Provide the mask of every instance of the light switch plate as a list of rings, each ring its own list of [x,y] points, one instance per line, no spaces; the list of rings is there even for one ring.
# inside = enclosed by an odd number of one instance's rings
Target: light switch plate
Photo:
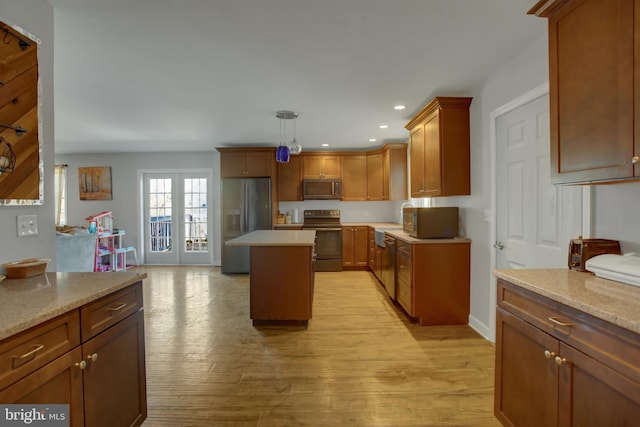
[[[17,231],[18,237],[34,236],[38,234],[37,219],[37,215],[17,215]]]

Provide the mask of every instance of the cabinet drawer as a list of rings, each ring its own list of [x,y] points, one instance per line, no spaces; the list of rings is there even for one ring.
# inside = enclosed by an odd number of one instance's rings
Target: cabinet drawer
[[[81,321],[82,341],[84,342],[90,338],[103,331],[123,319],[141,309],[143,305],[142,281],[83,306],[81,309]]]
[[[402,282],[398,282],[397,285],[396,299],[398,302],[405,310],[409,316],[413,316],[412,303],[412,292],[413,292],[412,288],[408,286]]]
[[[397,279],[399,283],[402,283],[409,287],[413,287],[412,280],[412,260],[409,258],[399,253],[396,260],[397,262]]]
[[[6,339],[0,342],[0,390],[48,363],[76,346],[80,345],[80,326],[78,310],[74,310],[66,314],[53,319],[19,334]]]
[[[636,381],[640,381],[640,344],[637,334],[550,299],[499,279],[498,284],[498,305],[507,311],[519,317],[549,334],[590,356],[601,361]]]
[[[411,250],[411,246],[410,244],[399,239],[396,239],[396,242],[397,252],[402,254],[406,256],[407,257],[411,258],[412,254]]]

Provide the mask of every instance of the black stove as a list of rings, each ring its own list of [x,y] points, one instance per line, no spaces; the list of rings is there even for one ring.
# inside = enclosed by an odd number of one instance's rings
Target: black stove
[[[304,210],[303,217],[303,229],[316,231],[316,242],[315,246],[317,258],[315,269],[317,271],[342,271],[342,229],[340,221],[340,210]]]

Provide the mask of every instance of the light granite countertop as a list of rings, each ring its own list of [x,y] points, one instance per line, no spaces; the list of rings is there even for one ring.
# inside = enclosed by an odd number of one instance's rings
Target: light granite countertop
[[[315,230],[258,230],[243,235],[225,242],[226,245],[233,246],[313,246],[315,242]]]
[[[472,243],[470,239],[462,237],[457,237],[449,239],[420,239],[412,237],[405,233],[401,230],[386,230],[385,233],[393,237],[404,241],[411,244],[452,244],[450,243],[463,244],[461,243],[467,244]]]
[[[137,273],[133,271],[120,272],[96,273],[65,272],[49,273],[24,279],[6,279],[0,282],[0,339],[6,338],[114,292],[142,280],[147,277],[146,273]]]
[[[494,270],[495,276],[528,290],[629,330],[640,334],[640,287],[597,277],[591,273],[579,272],[568,269],[514,269],[512,270]]]

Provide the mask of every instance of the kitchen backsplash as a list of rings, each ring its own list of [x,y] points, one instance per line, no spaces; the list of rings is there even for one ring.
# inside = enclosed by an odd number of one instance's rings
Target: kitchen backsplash
[[[287,213],[295,209],[299,209],[299,222],[302,222],[302,211],[308,209],[339,209],[341,212],[341,222],[400,222],[400,207],[403,201],[389,201],[355,202],[353,201],[345,202],[334,200],[310,200],[301,202],[279,202],[279,211]]]

